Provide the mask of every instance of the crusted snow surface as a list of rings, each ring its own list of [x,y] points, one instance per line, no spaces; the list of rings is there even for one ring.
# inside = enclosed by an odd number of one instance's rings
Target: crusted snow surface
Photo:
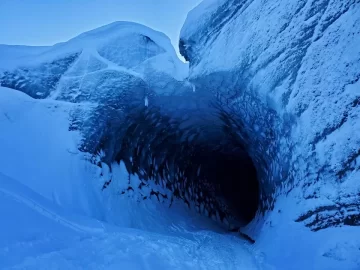
[[[261,216],[247,229],[260,240],[267,230],[276,231],[278,243],[285,243],[293,227],[308,230],[309,235],[301,239],[310,245],[323,245],[322,235],[335,238],[348,238],[347,230],[353,230],[355,236],[360,234],[360,169],[359,165],[360,141],[360,1],[323,0],[319,1],[308,0],[294,1],[288,0],[266,1],[257,0],[231,1],[217,1],[208,0],[190,12],[181,32],[180,51],[190,63],[189,80],[199,89],[203,88],[219,96],[220,100],[240,123],[243,128],[240,133],[255,162],[259,164],[260,180],[263,187],[265,218]],[[360,265],[347,266],[346,262],[359,252],[359,246],[345,243],[334,246],[325,257],[316,251],[308,255],[331,258],[337,248],[342,255],[337,256],[344,266],[334,264],[334,268],[356,268]],[[275,225],[271,222],[278,215],[285,216],[282,222]],[[280,254],[275,251],[265,248],[273,256]],[[342,252],[347,246],[352,252]],[[288,225],[287,229],[280,225],[284,222]],[[313,243],[313,238],[318,238],[319,242]],[[324,270],[331,267],[323,265]],[[264,223],[266,229],[260,229]],[[300,248],[305,252],[305,245]],[[281,195],[287,197],[280,200]]]
[[[186,21],[187,25],[181,29],[181,36],[189,36],[191,35],[198,30],[207,27],[207,25],[206,25],[211,18],[212,13],[217,10],[219,6],[223,4],[227,0],[206,0],[208,1],[203,1],[198,4],[194,9],[190,11],[187,15]]]
[[[89,84],[96,85],[101,85],[103,81],[109,79],[114,81],[114,88],[126,88],[129,80],[138,80],[137,86],[140,90],[146,88],[140,83],[145,77],[160,76],[156,74],[164,74],[168,83],[176,83],[187,77],[188,65],[180,61],[168,37],[161,33],[139,24],[128,22],[116,22],[82,34],[66,42],[49,47],[33,47],[0,45],[0,56],[4,56],[0,64],[0,85],[22,91],[36,98],[51,98],[78,102],[77,97],[87,92]]]
[[[174,58],[174,65],[178,65],[174,69],[178,68],[177,72],[181,73],[186,66],[175,60],[179,60],[173,47],[168,37],[164,34],[142,25],[136,23],[119,21],[98,28],[84,33],[66,42],[56,44],[52,46],[37,47],[25,46],[1,45],[2,54],[12,61],[2,62],[0,68],[11,68],[26,64],[35,66],[42,63],[55,59],[60,55],[64,55],[85,50],[97,50],[101,51],[105,58],[122,66],[132,67],[146,59],[161,53],[167,53]],[[152,41],[149,46],[144,48],[146,41]]]

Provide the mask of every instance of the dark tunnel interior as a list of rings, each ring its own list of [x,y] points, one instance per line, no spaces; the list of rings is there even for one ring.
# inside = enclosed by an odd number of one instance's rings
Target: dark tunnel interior
[[[199,126],[190,125],[184,128],[182,121],[163,114],[157,108],[142,108],[127,115],[122,126],[111,140],[108,136],[106,142],[113,141],[112,146],[115,150],[111,161],[124,162],[129,173],[137,174],[143,180],[153,180],[158,184],[167,187],[175,197],[181,199],[190,207],[194,207],[203,214],[221,223],[231,220],[239,227],[246,225],[254,218],[258,209],[260,197],[260,188],[256,170],[252,160],[246,152],[246,148],[231,136],[226,128],[220,128],[221,132],[215,136],[207,136],[207,125]]]
[[[252,161],[245,151],[237,149],[239,150],[229,152],[215,151],[203,152],[198,158],[198,163],[200,163],[204,171],[205,178],[209,179],[209,182],[214,184],[215,190],[215,196],[218,198],[222,198],[231,211],[241,223],[244,225],[250,222],[254,217],[258,208],[259,198],[259,184],[257,178],[256,170]]]

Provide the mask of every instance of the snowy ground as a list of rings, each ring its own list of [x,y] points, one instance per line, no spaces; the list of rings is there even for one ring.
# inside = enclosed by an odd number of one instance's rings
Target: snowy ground
[[[239,269],[243,267],[247,269],[257,269],[253,256],[244,248],[244,242],[234,237],[226,236],[208,231],[188,232],[165,234],[154,233],[142,230],[114,226],[96,220],[74,215],[29,189],[15,180],[1,174],[0,179],[0,214],[4,218],[1,225],[0,258],[0,267],[5,269]]]
[[[261,228],[261,232],[253,248],[266,264],[265,269],[305,269],[340,270],[338,269],[356,270],[360,269],[360,245],[359,228],[355,226],[346,226],[329,228],[315,232],[311,231],[301,223],[295,222],[296,216],[304,206],[303,204],[298,204],[296,199],[284,196],[280,196],[276,207],[269,215],[267,219],[267,223]]]
[[[233,235],[225,234],[207,220],[187,210],[183,205],[175,203],[173,207],[150,200],[145,203],[137,201],[136,196],[120,196],[117,188],[128,178],[122,164],[115,168],[113,172],[116,182],[102,193],[98,168],[90,164],[77,149],[79,134],[68,131],[69,113],[77,105],[63,102],[44,100],[35,100],[20,92],[0,87],[0,147],[2,151],[0,158],[0,215],[2,220],[0,224],[0,269],[257,269],[261,267],[261,257],[252,251],[245,241]]]

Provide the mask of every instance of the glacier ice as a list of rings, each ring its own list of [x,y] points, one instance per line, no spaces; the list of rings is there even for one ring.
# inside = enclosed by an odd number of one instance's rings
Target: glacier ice
[[[181,32],[180,52],[190,63],[189,81],[199,89],[203,88],[217,96],[235,122],[240,126],[239,135],[246,146],[257,167],[262,191],[261,213],[246,230],[258,240],[267,239],[266,234],[273,226],[283,236],[268,240],[279,246],[289,246],[287,239],[291,231],[297,237],[301,234],[297,222],[315,232],[308,237],[337,233],[342,238],[344,226],[359,226],[359,163],[359,105],[360,7],[358,1],[256,1],[208,1],[203,2],[189,14]],[[297,253],[304,253],[303,245],[289,253],[289,258],[296,259]],[[278,252],[268,251],[273,257],[268,260],[277,260]],[[343,240],[338,249],[348,246],[348,240]],[[355,244],[352,255],[358,253]],[[314,258],[306,252],[307,260]],[[280,229],[284,223],[288,224],[287,228]],[[330,266],[341,268],[345,266]],[[324,245],[319,243],[314,246]]]
[[[266,1],[205,0],[189,14],[181,32],[180,51],[189,63],[181,63],[165,35],[141,25],[127,22],[117,22],[88,32],[52,47],[0,46],[0,105],[0,121],[4,131],[0,135],[0,142],[5,154],[0,158],[0,197],[4,205],[12,205],[18,214],[29,217],[29,230],[14,226],[18,218],[5,207],[0,209],[9,219],[2,232],[13,226],[12,234],[0,242],[0,256],[13,255],[1,261],[3,267],[44,269],[51,264],[59,268],[136,267],[140,268],[301,269],[356,269],[360,264],[359,258],[360,242],[353,237],[359,233],[359,168],[358,164],[359,132],[359,3],[355,1],[292,1],[288,0]],[[74,253],[81,249],[87,254],[77,259]],[[232,234],[225,230],[236,231],[241,226],[241,233]],[[208,216],[218,222],[214,224],[202,216]],[[43,234],[35,229],[38,221]],[[29,245],[37,246],[32,252]]]

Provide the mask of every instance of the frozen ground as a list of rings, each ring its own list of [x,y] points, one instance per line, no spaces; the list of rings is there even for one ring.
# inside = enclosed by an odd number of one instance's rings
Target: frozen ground
[[[113,226],[108,223],[76,215],[34,192],[17,181],[0,174],[0,212],[2,216],[0,250],[0,268],[5,269],[238,269],[243,267],[247,269],[257,269],[255,259],[246,248],[243,241],[235,237],[214,233],[210,231],[188,231],[184,228],[174,226],[173,233],[156,233],[144,230]]]

